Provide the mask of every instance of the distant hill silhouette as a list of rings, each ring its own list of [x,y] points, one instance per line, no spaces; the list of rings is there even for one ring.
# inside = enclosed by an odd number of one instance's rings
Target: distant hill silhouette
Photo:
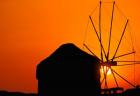
[[[69,44],[64,44],[62,45],[53,53],[47,58],[41,62],[40,63],[37,67],[37,72],[36,76],[38,80],[38,88],[39,96],[81,96],[81,95],[88,96],[100,96],[100,69],[99,60],[97,57],[90,55],[87,53],[83,51],[74,45],[75,44],[67,43]]]
[[[39,96],[37,94],[33,93],[28,93],[16,92],[12,92],[4,91],[0,91],[0,96]]]

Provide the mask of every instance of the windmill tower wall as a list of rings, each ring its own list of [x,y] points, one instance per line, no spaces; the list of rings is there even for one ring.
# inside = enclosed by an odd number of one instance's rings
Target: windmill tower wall
[[[52,54],[47,58],[40,63],[37,67],[37,70],[36,77],[38,80],[38,92],[39,96],[68,96],[72,95],[71,96],[77,95],[78,96],[82,95],[89,96],[99,96],[100,92],[100,69],[99,60],[98,58],[88,54],[80,49],[74,45],[70,43],[71,44],[65,44],[61,46]]]

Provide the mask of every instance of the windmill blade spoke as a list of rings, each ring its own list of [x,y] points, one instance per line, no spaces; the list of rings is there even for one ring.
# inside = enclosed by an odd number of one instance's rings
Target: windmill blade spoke
[[[114,59],[119,48],[123,37],[127,26],[128,24],[128,19],[125,25],[124,29],[119,42],[117,48],[113,57],[112,60]]]
[[[93,53],[88,46],[84,43],[85,44],[83,44],[90,53],[99,59],[98,56]],[[101,59],[100,61],[102,61]]]
[[[118,58],[129,55],[136,53],[135,51],[128,53],[117,56],[109,60],[112,60]]]
[[[140,63],[140,61],[116,61],[119,62],[131,62],[136,63]]]
[[[91,16],[89,16],[91,22],[93,26],[95,32],[100,44],[105,56],[105,57],[107,61],[107,58],[105,50],[101,41],[100,42],[100,38],[98,34],[94,24],[92,20]]]
[[[101,25],[101,12],[102,6],[102,2],[100,0],[99,13],[99,28],[100,38],[100,42],[102,42],[102,38]],[[103,60],[103,56],[101,44],[100,43],[100,47],[101,57],[102,62]]]
[[[119,86],[117,80],[113,71],[111,70],[111,72],[114,78],[115,82],[118,88]],[[109,68],[111,69],[111,67]]]
[[[108,84],[107,84],[107,69],[104,69],[104,66],[103,66],[104,79],[105,79],[105,88],[108,88]],[[106,67],[107,68],[107,67]],[[105,71],[106,70],[106,71]]]
[[[121,78],[126,82],[132,86],[134,87],[136,86],[131,83],[126,79],[119,74],[114,70],[111,68],[111,70]]]
[[[85,43],[83,44],[90,53],[93,53],[91,54],[97,57],[88,47]]]
[[[111,18],[110,30],[109,39],[108,48],[107,57],[109,60],[110,47],[111,39],[112,31],[112,27],[114,15],[114,10],[115,0],[113,3],[112,15]]]
[[[101,86],[102,85],[105,79],[105,77],[104,77],[101,82]]]
[[[140,63],[128,63],[130,64],[126,64],[116,65],[119,66],[126,66],[133,65],[140,64]]]
[[[109,67],[106,71],[105,73],[104,66],[102,66],[103,68],[104,77],[101,82],[101,86],[105,80],[106,77],[109,70]]]
[[[101,84],[102,85],[105,80],[106,77],[109,70],[109,68],[111,69],[111,67],[108,68],[107,70],[105,75],[104,73],[104,78],[102,79]],[[111,70],[111,71],[112,74],[114,79],[117,86],[118,88],[119,86],[117,80],[113,71]]]

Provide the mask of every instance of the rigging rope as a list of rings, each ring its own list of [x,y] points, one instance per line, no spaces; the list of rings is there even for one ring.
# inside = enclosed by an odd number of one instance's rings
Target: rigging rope
[[[85,33],[83,41],[83,44],[86,42],[87,31],[89,23],[89,18],[86,25]],[[84,46],[83,45],[83,50],[84,50]]]
[[[94,15],[93,14],[97,8],[97,6],[98,8],[100,3],[99,2],[95,8],[94,8],[90,14],[90,15]]]

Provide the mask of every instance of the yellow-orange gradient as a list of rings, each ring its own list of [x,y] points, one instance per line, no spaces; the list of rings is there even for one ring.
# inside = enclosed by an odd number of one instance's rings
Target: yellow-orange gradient
[[[37,92],[37,81],[35,77],[36,71],[36,65],[42,60],[51,54],[60,44],[68,42],[73,42],[82,49],[86,26],[88,20],[88,16],[91,12],[97,5],[100,2],[97,0],[68,0],[70,1],[64,0],[1,0],[0,3],[0,90],[16,91],[29,92]],[[140,1],[138,0],[116,0],[116,2],[119,7],[125,14],[130,20],[133,34],[135,34],[135,40],[134,45],[136,49],[137,54],[140,54],[140,46],[139,42],[140,38],[140,29],[139,25],[140,19],[140,5],[139,7]],[[133,69],[129,67],[124,69],[120,69],[120,67],[117,67],[116,70],[118,72],[125,75],[129,75],[126,78],[133,82],[133,78],[131,73]],[[140,73],[138,70],[140,67],[139,65],[136,65],[136,77],[135,79],[136,83],[140,84]],[[140,55],[136,55],[136,58],[140,59]],[[121,81],[119,82],[123,85],[126,84]],[[96,42],[92,45],[96,46]],[[126,88],[131,87],[129,86],[125,86]],[[103,41],[107,43],[107,40]],[[93,51],[97,51],[95,48]],[[113,84],[113,82],[109,84]]]

